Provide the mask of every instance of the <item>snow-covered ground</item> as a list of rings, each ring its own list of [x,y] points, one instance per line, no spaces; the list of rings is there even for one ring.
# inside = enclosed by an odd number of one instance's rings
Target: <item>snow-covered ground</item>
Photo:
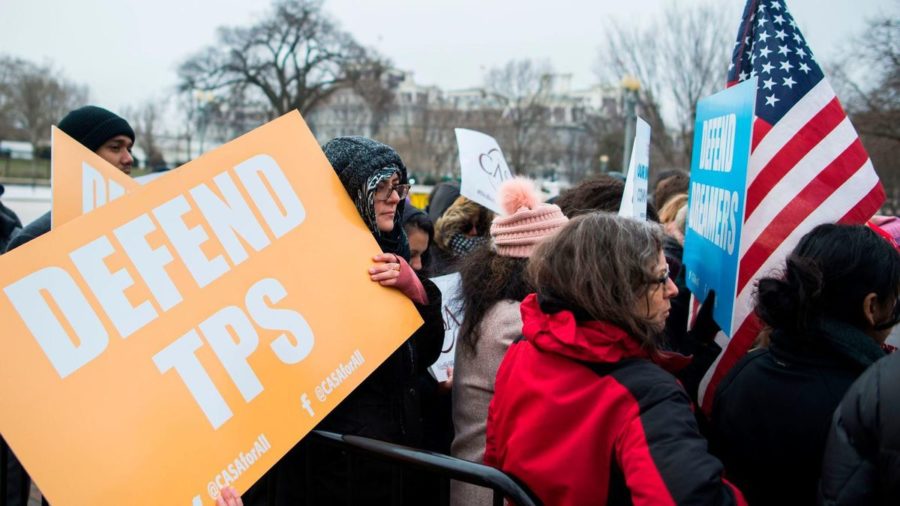
[[[26,225],[51,209],[51,190],[49,186],[33,185],[17,185],[9,184],[4,186],[5,191],[0,199],[6,206],[16,212],[22,223]],[[169,172],[156,172],[134,178],[138,183],[145,184]]]
[[[46,212],[50,210],[51,192],[49,186],[11,185],[5,185],[5,191],[0,199],[6,206],[14,211],[19,217],[24,226]]]

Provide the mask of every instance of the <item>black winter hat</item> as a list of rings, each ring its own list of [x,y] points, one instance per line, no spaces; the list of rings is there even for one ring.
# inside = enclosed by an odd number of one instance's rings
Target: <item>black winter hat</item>
[[[325,144],[323,150],[328,160],[337,174],[347,192],[354,201],[360,214],[372,230],[376,233],[376,226],[373,205],[375,187],[380,180],[388,178],[396,171],[399,175],[401,184],[408,182],[406,168],[397,152],[391,147],[368,138],[358,136],[336,137]],[[401,201],[398,205],[395,219],[399,226],[405,203]]]
[[[359,136],[349,136],[347,137],[338,137],[326,143],[323,147],[325,154],[344,186],[351,195],[356,190],[362,187],[363,183],[380,169],[391,167],[398,169],[401,183],[405,183],[407,179],[406,169],[398,153],[391,147],[368,138]]]
[[[69,112],[59,123],[58,128],[79,142],[91,151],[96,151],[108,140],[119,135],[124,135],[128,137],[134,142],[135,134],[128,122],[119,116],[103,108],[89,105]]]
[[[355,205],[360,215],[385,252],[391,252],[399,254],[408,260],[409,256],[408,244],[401,222],[406,202],[402,200],[398,203],[394,219],[395,225],[391,232],[383,233],[378,230],[374,209],[374,193],[379,182],[390,177],[396,172],[399,176],[401,185],[407,183],[407,174],[405,166],[397,152],[389,146],[365,137],[354,136],[335,138],[325,144],[322,148],[326,156]]]

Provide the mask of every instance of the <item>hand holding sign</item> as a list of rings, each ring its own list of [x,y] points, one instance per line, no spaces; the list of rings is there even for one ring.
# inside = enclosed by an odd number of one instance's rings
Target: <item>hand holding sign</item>
[[[710,290],[707,294],[705,299],[701,305],[696,317],[694,325],[690,332],[692,336],[697,342],[705,344],[713,342],[717,333],[721,331],[720,327],[713,318],[713,310],[715,306],[715,290]]]
[[[223,489],[222,488],[220,496],[216,500],[216,506],[243,506],[243,503],[241,497],[233,487],[227,487]]]
[[[136,496],[163,504],[212,504],[219,490],[231,485],[245,490],[347,395],[422,323],[406,296],[360,276],[379,249],[300,116],[293,112],[189,163],[190,167],[166,176],[166,183],[144,185],[0,257],[0,315],[7,326],[0,338],[6,360],[0,371],[0,431],[53,504],[131,504]],[[78,168],[93,155],[83,147],[68,153],[78,160],[65,166]],[[353,318],[345,318],[334,311],[349,304],[357,308]],[[292,269],[291,264],[324,266],[314,270]],[[375,333],[379,341],[360,338]]]
[[[718,300],[713,310],[714,318],[726,335],[731,336],[740,252],[740,237],[743,220],[756,89],[756,77],[698,102],[692,162],[687,227],[685,238],[683,261],[686,271],[687,286],[698,299],[704,300],[708,291],[715,290]]]
[[[459,272],[430,279],[439,288],[442,294],[442,313],[444,324],[445,335],[440,357],[429,369],[433,377],[439,382],[444,382],[451,379],[454,363],[458,332],[463,319],[462,302],[459,298],[459,293],[461,280]]]

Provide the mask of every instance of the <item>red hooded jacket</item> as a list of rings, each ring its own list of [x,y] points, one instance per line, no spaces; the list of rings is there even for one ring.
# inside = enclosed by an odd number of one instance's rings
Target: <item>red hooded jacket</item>
[[[510,347],[498,371],[494,396],[489,409],[485,461],[525,482],[546,505],[668,505],[691,504],[717,505],[746,504],[740,492],[722,478],[722,464],[707,452],[707,441],[699,434],[688,395],[673,376],[661,368],[671,360],[659,354],[652,359],[639,343],[618,327],[599,321],[578,321],[571,311],[563,310],[550,314],[543,312],[534,293],[522,301],[523,337]]]

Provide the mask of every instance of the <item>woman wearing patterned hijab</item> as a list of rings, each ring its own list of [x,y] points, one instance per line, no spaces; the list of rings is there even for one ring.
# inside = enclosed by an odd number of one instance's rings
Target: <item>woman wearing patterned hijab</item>
[[[402,223],[402,216],[409,187],[405,166],[397,153],[388,146],[363,137],[340,137],[330,141],[322,148],[361,216],[383,251],[374,257],[374,264],[369,270],[370,278],[382,285],[398,289],[412,300],[424,321],[423,325],[371,375],[319,424],[318,428],[339,433],[359,435],[412,446],[421,446],[421,408],[417,390],[412,387],[413,381],[438,359],[443,341],[443,321],[441,315],[441,293],[428,279],[420,279],[409,265],[409,247]],[[347,476],[347,456],[333,448],[323,446],[310,449],[316,471],[305,488],[313,504],[345,504],[348,493],[364,494],[368,503],[388,503],[391,481],[391,468],[382,463],[371,461],[354,461],[354,476]]]
[[[328,159],[364,221],[385,253],[393,253],[408,260],[408,246],[401,222],[406,196],[409,190],[406,168],[399,156],[391,147],[364,137],[338,137],[326,143],[323,148]]]

